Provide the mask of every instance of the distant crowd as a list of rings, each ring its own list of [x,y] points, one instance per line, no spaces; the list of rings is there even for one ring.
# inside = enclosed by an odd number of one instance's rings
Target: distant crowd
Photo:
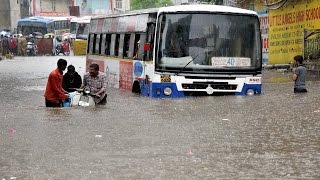
[[[4,56],[8,54],[18,55],[20,56],[24,56],[26,55],[27,41],[28,41],[25,37],[21,36],[17,37],[13,35],[8,36],[2,35],[0,37],[0,55]]]

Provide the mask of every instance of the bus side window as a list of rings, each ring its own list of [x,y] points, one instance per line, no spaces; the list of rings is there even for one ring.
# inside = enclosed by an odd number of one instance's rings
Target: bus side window
[[[135,38],[135,34],[133,33],[131,33],[130,36],[129,46],[128,55],[127,57],[131,59],[133,58],[134,54],[135,39],[134,36]]]
[[[123,50],[125,48],[123,48],[125,43],[124,42],[124,38],[125,34],[120,34],[120,38],[118,52],[119,52],[118,55],[119,58],[123,58],[123,52],[124,54]]]
[[[92,50],[92,54],[96,54],[96,46],[97,38],[97,34],[93,34],[93,37],[92,42],[93,40],[92,45],[93,43]]]
[[[116,42],[115,44],[117,34],[113,34],[111,35],[111,39],[110,54],[111,56],[115,56],[115,46]]]
[[[106,34],[105,49],[105,53],[106,55],[110,55],[111,43],[111,34]]]
[[[129,49],[130,45],[130,36],[132,35],[128,34],[126,34],[124,35],[123,48],[123,58],[128,58],[130,53],[129,51],[130,47]]]
[[[51,23],[47,24],[48,33],[49,32],[54,32],[54,28],[52,23]]]
[[[147,33],[147,40],[144,46],[145,49],[146,47],[144,54],[144,60],[147,61],[152,61],[153,57],[152,55],[153,53],[154,36],[155,26],[155,24],[148,24]]]
[[[134,46],[133,50],[134,48],[133,55],[133,59],[139,59],[139,55],[140,43],[140,34],[135,34],[134,39]]]
[[[144,46],[146,42],[146,33],[142,33],[140,36],[140,41],[139,45],[140,43],[140,48],[138,50],[138,57],[139,57],[138,59],[146,60],[143,58],[145,58],[144,55]]]
[[[102,46],[103,34],[100,34],[99,48],[99,55],[103,54],[102,53]]]
[[[78,27],[78,34],[83,34],[84,33],[85,25],[86,24],[79,24]]]
[[[89,54],[93,54],[94,46],[93,48],[94,44],[94,34],[90,34],[89,36],[88,43],[89,47],[88,45],[88,52]]]
[[[100,47],[100,53],[98,54],[102,55],[105,55],[105,51],[106,39],[106,34],[101,34]]]
[[[95,37],[95,53],[93,54],[99,54],[99,46],[100,38],[100,34],[96,34]]]
[[[120,34],[116,34],[115,44],[114,49],[114,56],[118,57],[119,55],[120,40]]]

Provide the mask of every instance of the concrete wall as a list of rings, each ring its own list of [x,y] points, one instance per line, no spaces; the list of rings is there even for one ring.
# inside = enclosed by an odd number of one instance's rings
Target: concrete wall
[[[4,0],[0,0],[0,17],[3,17],[1,18],[0,19],[0,30],[10,30],[12,33],[14,29],[15,29],[17,24],[16,23],[19,18],[20,20],[20,1]]]
[[[20,0],[20,6],[21,18],[25,18],[31,16],[31,10],[32,2],[31,4],[30,0]]]
[[[10,17],[10,0],[0,0],[0,5],[1,3],[0,10],[0,17]],[[10,29],[11,27],[10,18],[0,18],[0,31],[6,29]]]
[[[71,0],[54,0],[56,1],[50,0],[33,0],[32,3],[33,8],[33,12],[34,16],[68,16],[69,14],[69,6],[72,6],[73,1]]]
[[[20,8],[20,1],[12,0],[10,0],[10,7],[11,5],[10,9],[11,25],[11,30],[12,32],[16,29],[17,25],[17,19],[18,21],[21,17]]]

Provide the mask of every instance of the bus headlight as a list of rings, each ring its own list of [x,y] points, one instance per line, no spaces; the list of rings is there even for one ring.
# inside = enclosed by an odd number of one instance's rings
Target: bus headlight
[[[164,94],[168,96],[170,96],[172,93],[172,89],[170,87],[166,87],[164,90]]]
[[[256,92],[252,89],[248,89],[246,94],[249,95],[254,95],[255,93]]]

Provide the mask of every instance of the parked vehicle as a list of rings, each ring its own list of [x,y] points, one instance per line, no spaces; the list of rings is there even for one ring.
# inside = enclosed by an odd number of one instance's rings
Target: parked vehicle
[[[37,47],[34,42],[29,41],[28,43],[27,41],[27,46],[26,50],[27,56],[36,56],[37,54]]]
[[[39,17],[29,17],[17,20],[17,32],[21,33],[24,37],[32,33],[34,33],[34,35],[39,37],[44,35],[45,34],[49,33],[53,33],[57,30],[71,31],[70,30],[70,20],[75,17],[73,16],[59,17],[47,17],[43,16]]]
[[[70,107],[83,106],[81,107],[95,106],[94,96],[96,95],[91,94],[90,90],[87,89],[83,90],[78,89],[77,91],[69,93],[69,95],[68,93],[69,99],[63,103],[63,107]]]
[[[62,43],[58,43],[56,46],[56,55],[59,55],[61,53],[66,56],[69,56],[70,54],[70,50],[69,43],[64,41]]]
[[[186,5],[162,7],[158,9],[146,9],[123,13],[91,18],[87,45],[86,68],[95,61],[105,65],[108,85],[112,87],[124,90],[129,90],[147,97],[160,98],[173,98],[208,95],[244,95],[261,94],[262,88],[262,65],[261,38],[259,17],[257,12],[233,7],[210,5]]]

